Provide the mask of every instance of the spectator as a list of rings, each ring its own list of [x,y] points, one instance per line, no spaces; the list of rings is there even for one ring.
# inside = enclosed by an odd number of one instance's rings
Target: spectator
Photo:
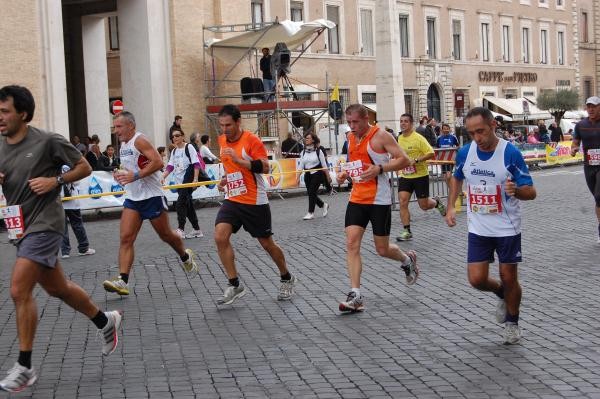
[[[72,144],[83,154],[85,155],[86,151],[87,153],[87,148],[84,144],[80,142],[80,140],[79,136],[73,136],[72,140]]]
[[[260,70],[262,71],[263,79],[264,93],[265,91],[264,101],[266,102],[271,101],[274,97],[275,81],[273,78],[271,71],[271,57],[269,48],[264,47],[266,48],[262,48],[262,52],[263,56],[260,61]]]
[[[194,147],[184,141],[185,137],[181,131],[173,130],[173,140],[175,147],[171,153],[170,158],[165,171],[162,176],[163,183],[168,175],[173,172],[176,184],[198,182],[199,175],[202,166]],[[200,229],[195,209],[193,203],[192,194],[195,188],[181,188],[177,190],[178,192],[178,198],[176,203],[176,207],[178,223],[178,228],[175,232],[182,238],[190,238],[203,237],[203,233]],[[184,230],[185,229],[186,219],[189,219],[193,229],[192,233],[186,234]]]
[[[529,131],[527,135],[527,143],[530,144],[537,144],[540,142],[536,137],[536,132],[537,128],[535,128],[534,131]]]
[[[331,183],[331,178],[328,170],[315,170],[308,172],[307,170],[327,168],[327,161],[325,155],[325,149],[320,144],[320,140],[316,134],[311,132],[305,135],[305,145],[301,155],[300,165],[299,168],[305,170],[304,175],[305,184],[309,199],[308,213],[303,218],[303,220],[310,220],[314,218],[315,205],[323,209],[323,217],[327,216],[329,205],[321,200],[317,194],[321,184]],[[300,178],[300,174],[298,174],[298,179]]]
[[[166,149],[164,146],[159,146],[158,148],[157,146],[157,151],[161,157],[162,161],[163,161],[163,165],[167,165],[168,161],[168,157]],[[164,168],[163,169],[164,171]]]
[[[299,158],[303,150],[303,145],[299,142],[293,138],[291,133],[288,133],[287,138],[282,142],[281,147],[281,153],[284,158]]]
[[[89,150],[90,151],[91,138],[88,136],[84,136],[82,139],[82,143],[85,147],[85,150],[86,154]]]
[[[99,147],[95,144],[90,144],[90,150],[85,155],[86,159],[92,168],[93,171],[111,171],[114,169],[109,167],[104,166],[107,161],[103,161],[101,157],[106,157],[101,154]]]
[[[190,144],[194,146],[194,149],[198,152],[196,153],[200,153],[201,143],[201,136],[199,132],[194,132],[190,137]]]
[[[176,115],[173,123],[169,130],[169,139],[172,143],[173,139],[173,131],[175,130],[179,131],[184,134],[184,133],[181,127],[182,117],[183,116],[177,115]]]
[[[79,200],[62,201],[65,215],[65,226],[61,248],[61,257],[64,259],[70,257],[71,246],[69,236],[68,225],[70,224],[78,243],[78,255],[83,256],[92,255],[96,253],[95,249],[90,248],[88,239],[81,214]],[[73,182],[62,185],[64,197],[69,197],[77,195],[80,195],[78,182]],[[66,164],[62,168],[62,173],[67,173],[70,169]]]
[[[100,143],[100,139],[98,135],[97,134],[93,134],[95,135],[92,135],[91,140],[90,140],[92,145],[93,144],[99,145]]]
[[[207,135],[202,135],[200,140],[201,142],[200,155],[205,164],[214,164],[214,163],[219,161],[218,157],[214,155],[211,151],[208,146],[210,145],[210,137]]]
[[[556,142],[564,141],[564,137],[561,126],[557,126],[557,122],[553,122],[550,127],[550,133],[551,131],[550,137],[550,141],[553,142],[558,143]]]
[[[459,147],[459,143],[457,137],[453,134],[451,134],[451,129],[449,124],[444,123],[442,126],[441,133],[437,140],[436,145],[439,149],[440,148]]]
[[[105,151],[100,159],[101,165],[107,170],[114,170],[119,168],[120,162],[119,158],[115,156],[115,150],[113,144],[108,144]]]
[[[421,130],[415,129],[416,132],[421,134],[433,148],[435,148],[437,143],[437,137],[434,129],[437,123],[435,119],[434,118],[430,118],[427,125],[422,129]]]
[[[546,143],[550,141],[550,137],[549,136],[547,127],[545,125],[543,120],[539,120],[538,122],[538,126],[539,132],[537,137],[540,142],[544,142]]]

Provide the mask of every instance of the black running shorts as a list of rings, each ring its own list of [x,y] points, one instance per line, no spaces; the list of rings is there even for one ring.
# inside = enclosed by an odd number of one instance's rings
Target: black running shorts
[[[242,227],[254,238],[266,238],[272,236],[271,214],[269,204],[257,205],[242,204],[228,200],[224,200],[219,210],[214,224],[225,223],[232,225],[234,234]]]
[[[428,175],[420,177],[412,178],[398,177],[398,192],[407,192],[411,193],[415,192],[417,198],[429,198],[429,176]]]
[[[590,191],[593,195],[596,203],[596,207],[600,207],[600,166],[594,166],[584,165],[584,173],[587,185]]]
[[[361,227],[366,228],[369,222],[371,223],[373,231],[373,235],[378,236],[389,236],[391,229],[391,205],[368,205],[349,202],[347,206],[345,217],[345,227],[356,225]]]

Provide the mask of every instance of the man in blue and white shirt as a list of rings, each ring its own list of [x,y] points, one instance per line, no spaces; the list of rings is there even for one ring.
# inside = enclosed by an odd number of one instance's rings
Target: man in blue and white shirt
[[[521,335],[518,325],[521,296],[521,288],[518,281],[517,266],[522,259],[521,248],[521,217],[520,200],[535,200],[536,191],[521,153],[515,146],[495,135],[495,121],[491,112],[487,108],[477,107],[470,110],[465,119],[467,130],[474,140],[459,150],[456,160],[456,166],[450,182],[450,188],[446,218],[447,224],[451,227],[456,226],[455,202],[465,180],[467,191],[468,241],[468,278],[472,286],[482,291],[494,292],[499,299],[496,315],[497,321],[505,324],[504,338],[506,343],[513,344],[519,342]],[[489,265],[494,259],[494,250],[498,255],[501,281],[489,277]]]

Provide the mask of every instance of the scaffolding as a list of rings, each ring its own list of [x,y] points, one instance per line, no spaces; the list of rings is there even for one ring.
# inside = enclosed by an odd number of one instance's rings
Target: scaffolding
[[[203,26],[204,58],[204,80],[206,108],[206,129],[215,135],[219,131],[217,115],[224,104],[235,104],[240,110],[245,128],[254,131],[266,145],[271,156],[280,157],[280,141],[289,134],[296,140],[301,142],[304,134],[316,128],[316,123],[324,117],[329,118],[328,109],[330,90],[326,74],[324,89],[301,82],[287,75],[275,76],[275,93],[256,92],[242,94],[239,87],[240,81],[230,78],[233,72],[244,60],[248,61],[249,77],[258,79],[259,52],[262,47],[273,48],[276,42],[286,42],[285,37],[278,36],[276,30],[289,21],[265,23],[207,26]],[[205,40],[207,33],[224,35],[229,34],[244,35],[248,39],[244,47],[236,44],[219,48],[225,51],[231,49],[229,66],[224,63],[226,70],[223,76],[218,76],[217,57],[214,51],[219,47],[217,39],[210,43]],[[291,47],[293,59],[290,63],[291,68],[310,46],[327,28],[326,23],[318,22],[322,25],[311,23],[302,26],[313,24],[312,31],[305,33],[307,39],[300,44],[298,53]],[[296,83],[303,85],[303,90],[295,90]],[[301,36],[294,43],[305,37]]]

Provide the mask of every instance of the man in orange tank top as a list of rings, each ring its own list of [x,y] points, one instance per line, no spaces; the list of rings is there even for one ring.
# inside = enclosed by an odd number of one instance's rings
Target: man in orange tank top
[[[225,173],[218,186],[219,190],[225,192],[225,199],[216,217],[214,236],[220,259],[224,267],[229,283],[219,304],[229,305],[246,294],[245,288],[240,282],[236,269],[233,248],[230,241],[231,235],[243,227],[251,236],[255,237],[271,257],[279,269],[281,282],[278,296],[278,300],[290,300],[293,294],[297,278],[288,271],[284,254],[280,247],[273,240],[271,226],[271,214],[267,198],[265,182],[261,174],[270,172],[265,146],[257,136],[250,132],[241,129],[241,113],[235,105],[224,105],[218,115],[218,120],[221,133],[219,137],[220,155]]]
[[[371,222],[374,242],[378,255],[398,261],[405,274],[407,284],[411,285],[416,282],[419,272],[416,263],[416,254],[413,250],[405,253],[389,241],[391,225],[391,186],[387,172],[401,169],[409,165],[410,160],[391,135],[375,126],[369,125],[367,109],[363,105],[355,104],[346,108],[346,120],[352,131],[348,138],[348,161],[338,173],[337,178],[339,185],[349,178],[353,179],[353,186],[346,212],[345,223],[347,254],[347,265],[351,283],[351,289],[345,301],[339,304],[340,311],[364,311],[364,299],[360,291],[360,278],[362,271],[362,262],[360,252],[361,243],[366,227]]]

